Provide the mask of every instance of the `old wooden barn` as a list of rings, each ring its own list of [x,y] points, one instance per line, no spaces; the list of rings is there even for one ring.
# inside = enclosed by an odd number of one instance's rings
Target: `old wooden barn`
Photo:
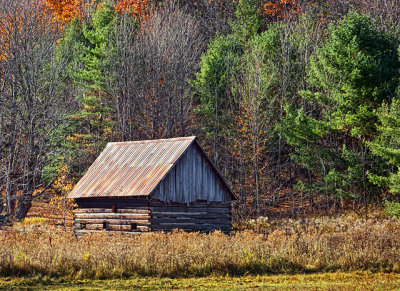
[[[109,143],[68,196],[68,198],[73,198],[78,206],[74,211],[74,230],[77,235],[87,232],[110,231],[136,233],[152,231],[170,231],[177,228],[189,231],[210,231],[218,229],[227,232],[231,232],[231,202],[236,198],[218,171],[198,144],[195,137],[183,137],[177,138],[154,140]]]

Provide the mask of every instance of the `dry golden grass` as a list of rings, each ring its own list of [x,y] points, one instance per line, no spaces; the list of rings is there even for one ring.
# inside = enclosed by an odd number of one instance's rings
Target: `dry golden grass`
[[[75,238],[71,231],[64,231],[52,226],[43,227],[44,221],[37,219],[38,226],[34,223],[16,225],[12,230],[0,232],[0,276],[37,276],[66,277],[78,279],[89,278],[123,278],[133,276],[159,276],[180,277],[218,275],[275,274],[308,273],[315,272],[364,270],[374,272],[400,272],[400,224],[399,220],[381,219],[372,219],[365,221],[348,215],[335,218],[323,218],[299,220],[281,220],[271,222],[263,218],[247,223],[246,227],[256,229],[238,231],[230,236],[217,232],[211,234],[187,233],[178,230],[170,234],[152,233],[140,236],[97,234]]]

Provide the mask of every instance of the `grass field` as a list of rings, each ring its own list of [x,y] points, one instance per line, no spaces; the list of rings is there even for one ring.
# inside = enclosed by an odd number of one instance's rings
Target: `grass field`
[[[47,220],[40,218],[30,218],[20,223],[16,223],[12,229],[0,231],[0,276],[29,277],[38,275],[56,278],[89,279],[107,279],[139,277],[187,277],[230,276],[340,272],[369,271],[373,273],[400,273],[400,224],[399,220],[381,219],[373,219],[365,220],[349,216],[341,216],[334,218],[321,218],[301,220],[258,221],[254,227],[249,225],[243,230],[228,235],[218,232],[207,234],[176,231],[167,234],[161,233],[150,233],[140,236],[117,235],[105,232],[76,238],[70,230],[60,230],[48,224]]]
[[[334,217],[319,217],[294,220],[290,219],[271,220],[264,218],[249,221],[236,227],[236,231],[230,235],[217,232],[206,234],[177,231],[168,234],[152,233],[140,236],[118,235],[105,232],[76,238],[71,231],[71,223],[65,228],[59,224],[60,218],[49,216],[43,217],[42,210],[13,226],[0,228],[0,289],[31,289],[98,290],[151,289],[253,289],[262,288],[276,290],[400,290],[400,221],[379,216],[371,216],[367,221],[351,213]]]
[[[136,278],[120,280],[77,280],[53,279],[46,277],[22,278],[0,278],[0,289],[17,289],[66,290],[105,289],[109,290],[144,289],[211,289],[215,290],[238,289],[256,289],[260,288],[274,290],[400,290],[400,274],[393,274],[377,273],[373,274],[365,272],[354,272],[352,273],[330,273],[303,275],[282,275],[230,277],[181,278],[177,279],[148,277],[146,278]]]

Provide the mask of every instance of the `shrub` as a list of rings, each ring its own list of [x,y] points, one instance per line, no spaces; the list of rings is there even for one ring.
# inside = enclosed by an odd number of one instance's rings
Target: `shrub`
[[[385,212],[388,217],[395,218],[400,218],[400,203],[398,202],[394,202],[386,200],[385,203]]]

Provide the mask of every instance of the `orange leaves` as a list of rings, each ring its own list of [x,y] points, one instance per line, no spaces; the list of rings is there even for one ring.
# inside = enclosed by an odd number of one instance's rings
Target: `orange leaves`
[[[45,0],[46,4],[51,11],[55,14],[54,18],[59,21],[66,22],[76,17],[79,13],[79,8],[81,4],[81,0]]]
[[[50,19],[47,6],[42,0],[36,0],[21,2],[17,2],[13,3],[9,0],[10,4],[2,3],[2,7],[0,7],[0,61],[4,61],[8,59],[12,59],[13,55],[18,51],[23,50],[27,41],[37,41],[40,35],[48,35],[55,31],[54,26],[49,24]]]
[[[124,12],[134,16],[138,18],[145,18],[148,16],[150,4],[153,1],[149,0],[121,0],[123,1],[118,1],[118,2],[115,7],[115,9],[118,13],[122,13]]]
[[[95,5],[96,2],[92,0],[44,0],[46,8],[45,7],[46,12],[51,12],[54,16],[54,20],[63,24],[78,16],[79,18],[88,7]],[[115,7],[115,11],[119,13],[125,12],[138,18],[148,17],[150,4],[151,0],[121,0],[116,3]]]
[[[95,0],[44,0],[45,5],[44,12],[49,14],[53,16],[53,21],[61,25],[61,30],[65,24],[76,17],[82,18],[86,16],[89,11],[93,10],[97,5]]]
[[[268,17],[272,19],[278,20],[286,18],[290,15],[294,15],[299,13],[300,9],[296,2],[296,0],[271,0],[264,4],[263,10],[263,14]]]
[[[65,138],[69,141],[76,141],[81,139],[85,136],[82,134],[75,133],[71,136],[68,136]]]
[[[6,52],[8,51],[9,45],[8,40],[7,42],[7,37],[5,33],[5,30],[3,26],[0,26],[0,61],[5,60],[7,59]],[[1,72],[0,70],[0,74],[1,76]]]

